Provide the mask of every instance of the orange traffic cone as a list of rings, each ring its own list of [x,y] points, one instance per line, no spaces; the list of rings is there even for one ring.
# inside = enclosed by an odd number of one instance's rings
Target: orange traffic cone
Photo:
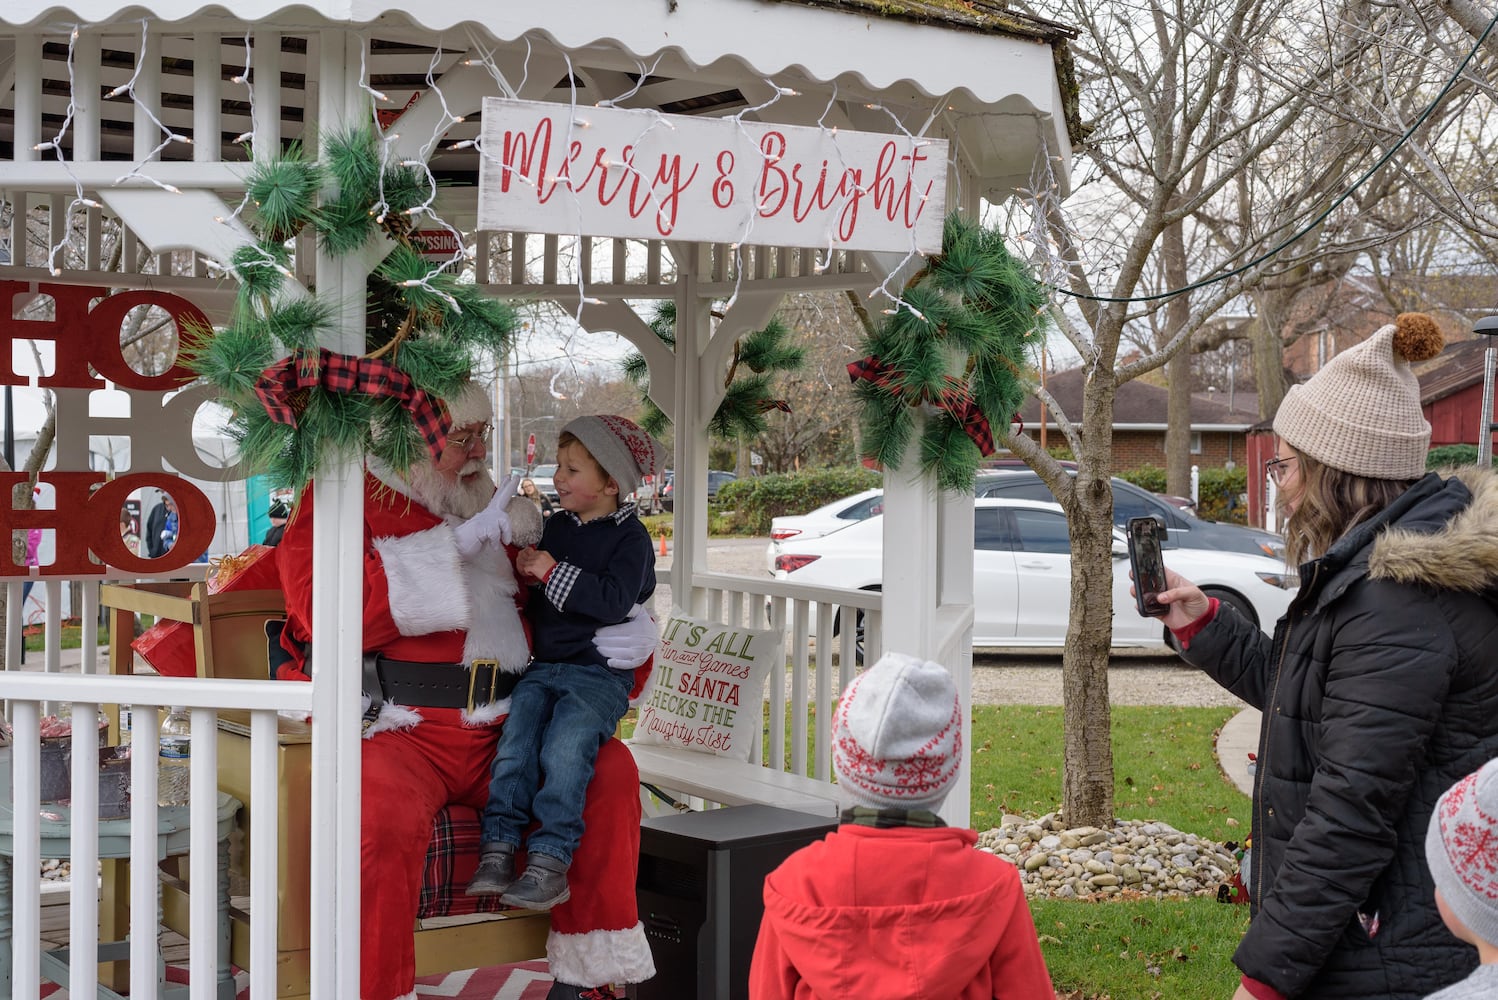
[[[667,542],[665,534],[662,532],[659,537],[659,556],[664,557],[668,555]]]

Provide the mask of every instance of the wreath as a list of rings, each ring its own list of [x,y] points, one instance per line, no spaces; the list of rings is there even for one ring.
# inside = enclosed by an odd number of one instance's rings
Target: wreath
[[[971,491],[981,459],[995,452],[992,426],[1007,427],[1030,390],[1034,360],[1043,343],[1045,293],[1025,264],[1010,254],[1001,234],[952,214],[945,220],[942,250],[906,283],[898,302],[880,317],[860,346],[861,359],[847,365],[860,406],[861,455],[885,469],[901,469],[917,428],[916,411],[927,416],[920,437],[919,469],[946,491]]]
[[[282,484],[304,484],[328,460],[368,455],[401,472],[425,456],[441,454],[451,422],[442,401],[463,386],[480,355],[504,356],[518,324],[513,310],[457,276],[447,262],[427,260],[412,240],[412,218],[427,210],[435,194],[431,174],[413,165],[382,163],[380,145],[370,124],[324,137],[322,161],[310,160],[299,144],[253,167],[247,179],[244,218],[256,238],[236,251],[225,267],[240,283],[229,322],[220,329],[189,332],[185,352],[190,369],[218,389],[232,414],[228,428],[248,466]],[[339,304],[298,292],[289,267],[291,242],[310,226],[324,250],[335,257],[355,253],[381,232],[396,245],[366,281],[365,353],[341,356],[319,346],[335,325]],[[319,204],[318,195],[328,186],[337,187],[337,197]]]

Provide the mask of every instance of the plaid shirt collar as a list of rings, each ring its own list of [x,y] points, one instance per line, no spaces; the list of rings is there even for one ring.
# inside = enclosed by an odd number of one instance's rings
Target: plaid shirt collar
[[[882,829],[902,827],[935,828],[945,827],[947,824],[933,812],[928,810],[908,810],[893,808],[878,809],[862,806],[856,806],[842,811],[839,819],[842,824],[863,826]]]
[[[627,518],[635,515],[637,508],[635,502],[625,502],[613,514],[594,519],[589,522],[585,522],[574,512],[561,507],[561,512],[573,520],[575,524],[582,526],[588,523],[611,521],[617,524],[622,523]]]

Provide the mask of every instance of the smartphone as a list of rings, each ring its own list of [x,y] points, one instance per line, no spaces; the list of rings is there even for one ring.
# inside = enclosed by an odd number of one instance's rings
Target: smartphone
[[[1138,614],[1147,617],[1158,617],[1167,613],[1168,608],[1157,600],[1157,594],[1166,589],[1165,575],[1161,543],[1163,528],[1154,517],[1133,517],[1126,523],[1126,537],[1134,583]]]

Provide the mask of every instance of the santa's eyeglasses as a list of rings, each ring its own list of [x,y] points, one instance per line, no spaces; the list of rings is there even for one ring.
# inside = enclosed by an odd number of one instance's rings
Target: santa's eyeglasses
[[[492,423],[486,422],[477,427],[469,430],[449,434],[446,439],[447,446],[454,447],[466,452],[472,450],[475,444],[480,443],[487,445],[492,428]]]

